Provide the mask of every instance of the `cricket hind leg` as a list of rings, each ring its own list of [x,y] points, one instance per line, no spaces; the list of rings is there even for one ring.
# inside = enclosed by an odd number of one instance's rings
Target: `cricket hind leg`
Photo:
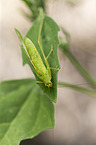
[[[52,53],[53,49],[53,45],[51,45],[51,49],[47,57],[46,58],[42,48],[40,41],[42,29],[43,28],[44,16],[44,12],[43,14],[40,27],[39,31],[38,42],[40,48],[44,58],[46,64],[47,66],[47,60],[51,53]]]
[[[44,20],[44,16],[45,18],[44,14],[44,12],[41,20],[41,22],[39,31],[38,42],[39,46],[43,55],[45,61],[46,67],[49,67],[49,65],[44,53],[43,48],[42,50],[42,46],[40,42],[41,34],[43,26]],[[49,51],[49,53],[50,53],[50,52]],[[48,56],[49,58],[49,55]]]
[[[46,56],[46,60],[47,60],[53,51],[53,45],[51,45],[51,49],[47,57]]]
[[[51,49],[48,55],[47,56],[46,58],[45,55],[43,51],[42,46],[40,42],[41,34],[43,26],[44,20],[44,16],[45,18],[44,14],[44,12],[41,20],[41,22],[39,31],[38,42],[39,46],[43,55],[45,62],[46,65],[49,72],[50,77],[51,76],[50,69],[54,69],[58,71],[59,71],[61,67],[60,66],[56,69],[57,68],[53,68],[49,67],[48,61],[47,60],[53,51],[53,45],[51,45]]]

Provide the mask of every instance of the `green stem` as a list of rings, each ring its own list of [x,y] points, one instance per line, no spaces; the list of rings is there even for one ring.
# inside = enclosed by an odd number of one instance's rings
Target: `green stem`
[[[96,89],[96,82],[93,78],[87,71],[78,61],[73,55],[67,47],[68,46],[66,46],[62,44],[60,46],[64,52],[64,54],[68,57],[71,62],[81,74],[88,83],[90,83],[91,86]]]
[[[85,94],[92,96],[92,97],[96,97],[96,90],[91,90],[84,87],[82,87],[75,85],[67,83],[62,82],[58,82],[58,86],[61,87],[66,87],[72,89],[76,91],[78,91]]]

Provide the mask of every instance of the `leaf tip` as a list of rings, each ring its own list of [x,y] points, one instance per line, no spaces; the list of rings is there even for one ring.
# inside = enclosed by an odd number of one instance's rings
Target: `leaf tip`
[[[19,30],[15,28],[14,29],[21,43],[23,42],[23,38]]]

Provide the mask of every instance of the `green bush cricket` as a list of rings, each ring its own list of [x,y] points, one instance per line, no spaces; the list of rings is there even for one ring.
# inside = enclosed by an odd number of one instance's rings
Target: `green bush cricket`
[[[40,43],[40,38],[43,25],[44,18],[44,14],[43,14],[40,26],[38,39],[38,43],[44,58],[45,64],[44,64],[42,59],[34,44],[33,43],[29,38],[25,37],[24,36],[24,40],[21,35],[16,28],[16,32],[19,37],[19,38],[23,44],[24,47],[31,62],[34,68],[34,71],[38,77],[39,77],[41,81],[37,81],[36,83],[43,83],[46,85],[44,86],[51,87],[52,87],[51,76],[51,69],[59,70],[60,68],[60,67],[56,69],[57,68],[51,68],[50,69],[49,64],[47,60],[50,55],[51,54],[53,50],[53,46],[51,44],[51,49],[47,57],[45,57],[45,55],[43,51],[42,47]]]

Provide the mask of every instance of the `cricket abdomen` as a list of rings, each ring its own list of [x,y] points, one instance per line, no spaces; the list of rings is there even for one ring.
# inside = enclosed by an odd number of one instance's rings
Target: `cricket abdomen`
[[[25,37],[23,40],[25,47],[26,50],[32,64],[35,70],[37,75],[45,84],[49,84],[51,80],[51,78],[46,67],[45,66],[37,50],[35,46],[29,38]]]

